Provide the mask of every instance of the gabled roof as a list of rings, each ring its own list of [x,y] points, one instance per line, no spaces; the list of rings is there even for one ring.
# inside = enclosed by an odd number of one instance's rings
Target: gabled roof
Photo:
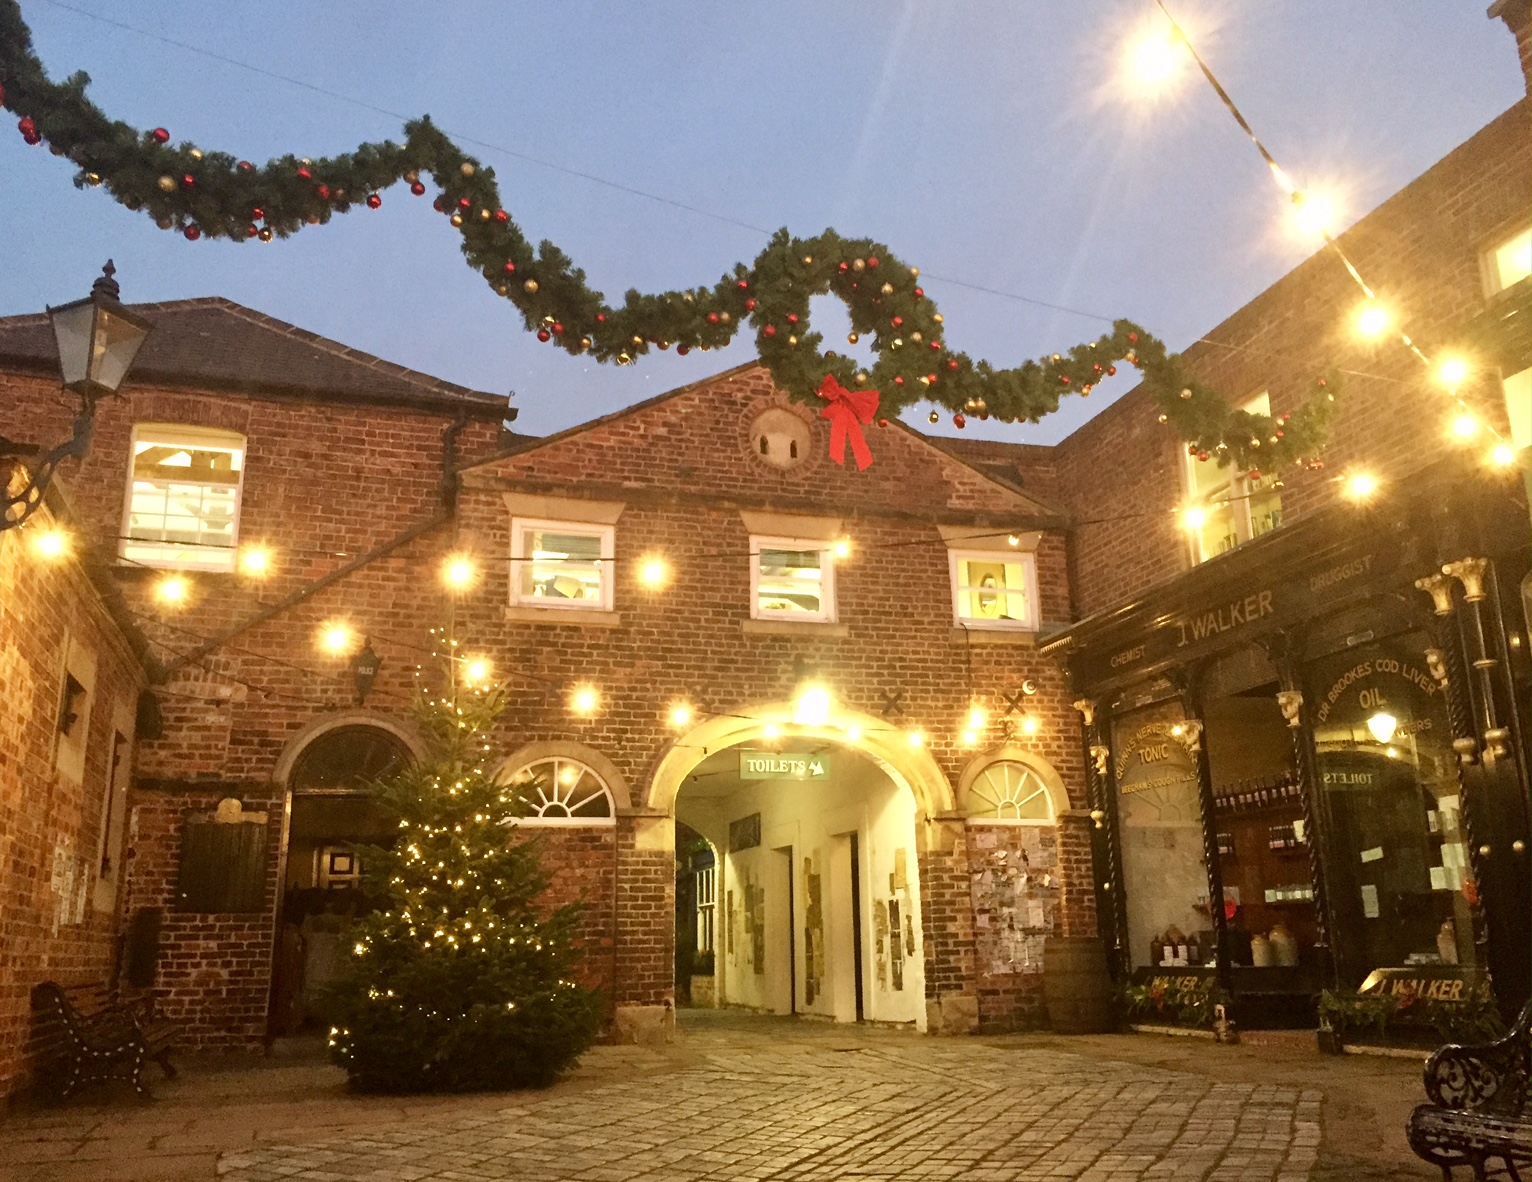
[[[130,383],[159,382],[235,391],[286,394],[349,401],[426,405],[450,404],[487,416],[504,412],[508,397],[456,385],[375,357],[220,297],[128,305],[155,326],[132,366]],[[57,366],[56,346],[46,314],[0,317],[0,364],[53,371]]]

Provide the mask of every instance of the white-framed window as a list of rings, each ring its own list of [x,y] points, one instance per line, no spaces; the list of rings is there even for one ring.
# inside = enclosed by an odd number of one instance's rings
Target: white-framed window
[[[1190,536],[1193,562],[1201,563],[1279,527],[1282,520],[1282,504],[1276,478],[1267,472],[1254,476],[1231,465],[1219,466],[1215,457],[1203,461],[1187,454],[1185,458],[1187,505],[1184,519]],[[1271,416],[1269,394],[1263,393],[1239,407],[1250,414]]]
[[[750,540],[751,584],[751,613],[753,618],[832,622],[836,619],[833,544],[829,541],[752,536]]]
[[[235,431],[175,424],[140,423],[134,426],[120,552],[125,561],[155,567],[212,571],[233,571],[238,534],[245,438]]]
[[[1519,451],[1532,445],[1532,369],[1525,369],[1504,378],[1502,383],[1505,402],[1514,447]]]
[[[540,608],[609,611],[613,608],[613,567],[615,530],[611,525],[515,518],[512,523],[511,602]]]
[[[1482,268],[1486,295],[1491,297],[1514,286],[1532,274],[1532,226],[1505,238],[1488,248],[1482,258]]]
[[[585,763],[568,757],[547,757],[527,763],[504,777],[505,783],[514,791],[525,814],[517,819],[517,824],[555,826],[615,826],[615,808],[610,790],[600,775]]]
[[[949,550],[949,557],[955,620],[958,625],[977,628],[1037,631],[1040,627],[1035,555],[1029,552]]]
[[[988,764],[973,780],[968,789],[968,816],[971,821],[993,824],[1053,824],[1056,820],[1052,796],[1039,774],[1026,764],[1017,760],[1007,759]]]
[[[697,910],[696,948],[698,953],[710,953],[714,951],[716,907],[716,879],[717,869],[714,865],[697,870],[695,874],[696,882]]]

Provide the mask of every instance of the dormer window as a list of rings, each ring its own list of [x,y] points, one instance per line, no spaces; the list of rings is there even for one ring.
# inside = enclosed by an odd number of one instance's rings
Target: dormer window
[[[514,518],[512,530],[511,602],[525,607],[611,611],[613,606],[614,527],[607,525]]]
[[[1275,477],[1262,473],[1254,474],[1228,466],[1220,466],[1215,459],[1202,460],[1186,456],[1187,505],[1182,517],[1190,536],[1193,562],[1200,563],[1275,529],[1282,521],[1281,497]],[[1263,393],[1241,405],[1249,414],[1271,416],[1269,394]]]
[[[1532,226],[1498,241],[1486,250],[1483,257],[1483,272],[1486,296],[1492,297],[1515,286],[1532,275]]]
[[[212,428],[164,424],[138,424],[134,430],[120,555],[126,562],[153,567],[213,571],[233,571],[235,562],[245,441],[239,433]]]

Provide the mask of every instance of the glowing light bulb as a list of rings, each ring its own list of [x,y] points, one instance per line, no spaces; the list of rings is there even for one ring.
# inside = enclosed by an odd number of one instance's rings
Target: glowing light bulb
[[[917,730],[909,732],[907,739],[908,744],[913,748],[918,748],[923,746],[925,740],[922,732]]]
[[[829,691],[825,686],[818,684],[811,684],[803,686],[793,703],[793,721],[799,725],[812,726],[822,726],[827,723],[832,704],[832,699]]]
[[[1392,319],[1388,309],[1376,300],[1367,300],[1356,311],[1355,327],[1358,334],[1365,339],[1375,339],[1381,336],[1388,328]]]
[[[764,726],[762,733],[765,740],[775,740],[780,737],[780,728],[777,724],[769,723]]]
[[[983,708],[977,705],[973,705],[968,714],[966,725],[968,729],[976,731],[983,730],[987,723],[987,716]]]
[[[1030,735],[1036,735],[1041,727],[1036,717],[1029,715],[1025,715],[1022,720],[1020,728],[1023,734]]]
[[[1016,534],[1010,534],[1007,538],[1007,544],[1013,548],[1019,547],[1021,540],[1020,536]]]
[[[54,528],[33,531],[32,544],[33,550],[39,557],[49,560],[57,560],[67,555],[70,549],[69,536],[62,530]]]
[[[967,747],[972,747],[977,745],[978,741],[978,735],[974,729],[964,729],[960,735],[960,739],[963,745]]]
[[[1207,512],[1202,506],[1191,506],[1182,510],[1180,517],[1182,526],[1189,531],[1194,532],[1200,531],[1207,524]]]
[[[1397,730],[1399,720],[1394,716],[1382,710],[1370,716],[1366,721],[1367,729],[1377,743],[1385,745],[1391,742]]]
[[[835,558],[841,560],[849,558],[852,548],[851,541],[847,538],[843,538],[836,541],[832,547],[832,553]]]
[[[1500,443],[1494,447],[1489,456],[1490,462],[1496,466],[1501,467],[1509,466],[1515,461],[1516,455],[1514,448],[1510,445],[1505,443]]]
[[[1437,379],[1450,388],[1455,388],[1465,381],[1469,373],[1469,366],[1464,359],[1455,356],[1446,358],[1437,366]]]
[[[586,685],[576,687],[570,696],[570,708],[577,716],[588,717],[596,713],[600,705],[600,696],[594,687]]]
[[[1292,193],[1292,220],[1303,233],[1317,236],[1333,232],[1337,219],[1337,210],[1334,202],[1328,195],[1319,192],[1298,190]]]
[[[477,576],[477,570],[473,561],[465,554],[448,555],[442,566],[442,578],[448,588],[455,591],[465,590],[472,586]]]
[[[857,724],[852,724],[846,728],[845,734],[848,741],[854,743],[860,742],[863,734],[862,729]]]
[[[337,621],[325,624],[322,628],[320,636],[321,647],[327,652],[334,655],[343,654],[352,647],[354,633],[346,623]]]
[[[1350,475],[1346,480],[1344,486],[1345,495],[1354,501],[1361,502],[1368,500],[1378,491],[1379,483],[1377,479],[1369,473],[1363,472],[1357,472]]]
[[[155,591],[156,598],[163,604],[171,606],[178,606],[185,602],[189,592],[189,585],[186,579],[179,575],[170,575],[163,578],[156,584]]]
[[[641,560],[638,575],[640,583],[645,587],[651,589],[662,589],[670,580],[670,570],[668,564],[660,557],[649,557]]]
[[[669,711],[669,721],[671,726],[678,728],[683,728],[690,725],[694,716],[692,707],[684,702],[679,702],[672,705]]]
[[[271,565],[271,554],[264,546],[251,545],[242,548],[239,553],[239,567],[243,574],[253,577],[262,577],[269,573]]]
[[[1480,428],[1480,422],[1473,414],[1465,412],[1454,417],[1452,424],[1452,434],[1458,439],[1464,441],[1472,440],[1478,433]]]
[[[1185,60],[1184,47],[1179,37],[1168,31],[1158,31],[1148,35],[1130,47],[1128,55],[1128,73],[1140,90],[1147,88],[1151,93],[1164,88],[1175,78]]]
[[[492,663],[486,658],[479,657],[469,659],[464,666],[464,680],[469,684],[480,684],[489,678],[492,668]]]

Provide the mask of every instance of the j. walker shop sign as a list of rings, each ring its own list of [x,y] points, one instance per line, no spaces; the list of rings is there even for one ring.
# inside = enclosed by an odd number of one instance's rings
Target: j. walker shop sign
[[[1231,590],[1150,615],[1145,609],[1143,629],[1130,645],[1108,646],[1098,641],[1080,655],[1081,670],[1090,684],[1110,680],[1167,662],[1177,661],[1263,631],[1266,627],[1323,612],[1338,599],[1382,573],[1385,559],[1372,552],[1332,561],[1298,577],[1270,581]]]

